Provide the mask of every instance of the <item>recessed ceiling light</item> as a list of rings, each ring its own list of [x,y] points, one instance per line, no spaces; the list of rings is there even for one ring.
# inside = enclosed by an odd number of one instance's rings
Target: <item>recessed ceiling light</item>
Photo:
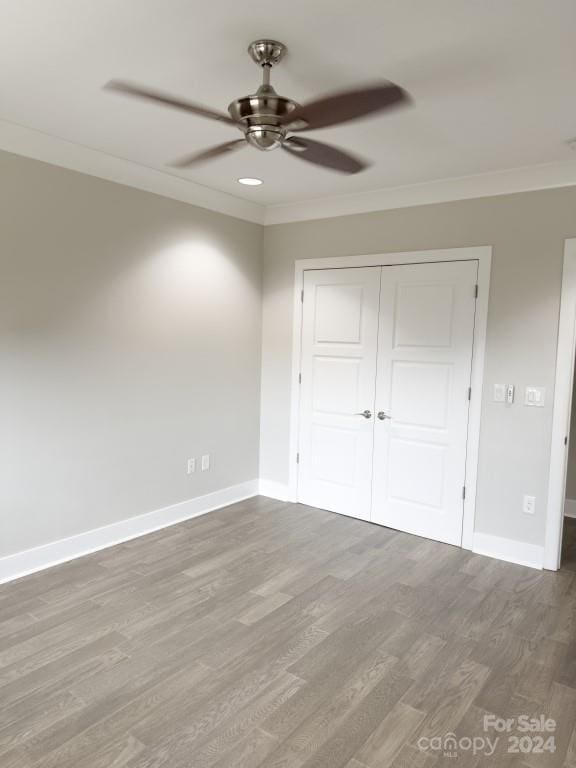
[[[258,186],[262,184],[263,183],[261,179],[249,177],[238,178],[238,182],[241,184],[249,186]]]

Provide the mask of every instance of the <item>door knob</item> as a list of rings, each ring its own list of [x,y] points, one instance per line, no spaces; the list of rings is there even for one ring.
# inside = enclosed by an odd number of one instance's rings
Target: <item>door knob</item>
[[[383,411],[379,411],[377,415],[378,419],[382,421],[386,420],[387,419],[391,419],[392,417],[388,415]]]
[[[369,410],[367,409],[362,412],[360,412],[353,415],[358,415],[362,416],[367,419],[370,419],[372,415],[372,412]]]

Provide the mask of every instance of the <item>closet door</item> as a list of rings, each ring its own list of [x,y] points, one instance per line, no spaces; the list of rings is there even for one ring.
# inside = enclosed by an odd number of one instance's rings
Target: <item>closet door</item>
[[[382,269],[380,306],[375,430],[374,435],[374,486],[372,521],[393,528],[451,544],[461,544],[468,416],[477,273],[477,261],[463,261],[387,267]]]
[[[303,308],[298,499],[305,504],[368,520],[370,516],[372,485],[372,462],[380,274],[381,267],[315,270],[305,272]]]

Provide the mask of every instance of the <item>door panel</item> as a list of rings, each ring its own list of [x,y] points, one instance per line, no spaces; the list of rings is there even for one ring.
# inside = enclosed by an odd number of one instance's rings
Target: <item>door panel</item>
[[[383,267],[381,277],[376,410],[384,412],[386,419],[375,421],[372,520],[383,525],[452,544],[461,544],[467,431],[475,304],[474,288],[477,278],[477,262],[465,261]]]
[[[305,272],[302,337],[301,392],[298,498],[302,503],[370,520],[374,410],[377,346],[380,267],[354,269],[314,270]],[[369,419],[358,414],[365,409],[373,412]]]

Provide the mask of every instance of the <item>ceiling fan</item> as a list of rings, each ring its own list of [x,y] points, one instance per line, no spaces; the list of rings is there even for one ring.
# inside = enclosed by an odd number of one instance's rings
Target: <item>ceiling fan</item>
[[[270,82],[270,69],[281,61],[286,52],[286,46],[278,41],[263,39],[250,43],[248,51],[253,60],[263,69],[263,82],[255,93],[232,101],[228,108],[228,114],[154,90],[114,79],[105,88],[179,109],[238,128],[244,133],[243,138],[230,141],[184,157],[170,164],[174,167],[186,168],[234,151],[247,144],[265,151],[280,148],[292,155],[314,164],[347,174],[357,173],[368,167],[368,163],[336,147],[304,137],[289,134],[333,126],[393,107],[409,103],[410,97],[401,87],[387,81],[325,96],[302,105],[277,94]]]

